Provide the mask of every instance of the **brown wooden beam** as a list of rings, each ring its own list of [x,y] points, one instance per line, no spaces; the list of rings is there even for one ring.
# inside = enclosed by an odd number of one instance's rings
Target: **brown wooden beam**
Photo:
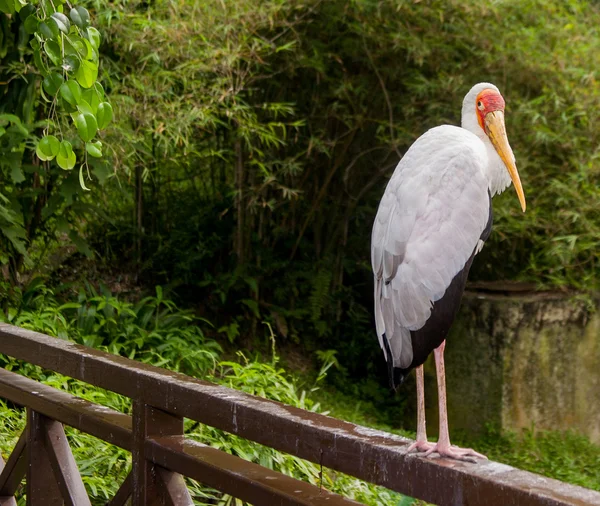
[[[131,417],[127,415],[94,403],[87,401],[50,387],[15,373],[0,368],[0,396],[16,404],[29,407],[51,419],[58,420],[65,424],[92,435],[110,443],[130,451],[131,447]],[[2,478],[0,474],[0,494],[10,495],[10,489],[4,488]],[[25,444],[26,439],[23,435],[19,443]],[[11,467],[12,454],[6,466]]]
[[[91,504],[63,428],[60,422],[43,417],[42,424],[43,422],[46,439],[45,442],[46,448],[53,471],[64,501],[67,506],[91,506]]]
[[[295,506],[344,506],[359,505],[359,503],[315,486],[298,480],[181,436],[162,436],[146,440],[146,450],[149,458],[163,467],[177,471],[216,489],[253,504],[261,505]]]
[[[155,466],[159,478],[162,483],[162,487],[164,498],[164,504],[170,506],[195,506],[186,485],[184,477],[180,474],[164,469],[159,466]]]
[[[17,506],[17,503],[15,498],[14,495],[7,496],[5,495],[0,494],[0,506]],[[0,474],[5,468],[5,463],[1,456],[0,457]]]
[[[114,497],[110,500],[106,506],[124,506],[130,498],[132,494],[132,476],[130,472],[122,483]]]
[[[46,434],[43,415],[27,408],[27,452],[28,464],[26,482],[26,490],[27,506],[63,506],[64,502],[59,489],[46,448],[45,440]]]
[[[183,419],[147,405],[139,401],[134,401],[133,412],[132,482],[132,506],[161,506],[171,503],[175,506],[193,504],[192,500],[183,480],[179,480],[171,473],[165,474],[169,488],[160,483],[159,472],[156,465],[145,457],[145,442],[148,437],[154,436],[158,437],[183,434]]]
[[[2,462],[2,466],[0,476],[0,496],[14,496],[27,471],[27,457],[26,453],[27,437],[27,432],[25,429],[21,434],[6,464]]]

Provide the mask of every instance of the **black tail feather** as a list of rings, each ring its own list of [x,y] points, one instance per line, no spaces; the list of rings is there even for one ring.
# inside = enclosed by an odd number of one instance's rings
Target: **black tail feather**
[[[383,337],[383,341],[386,348],[386,355],[390,388],[396,392],[398,387],[404,382],[407,376],[411,369],[406,369],[398,368],[393,366],[393,361],[390,347],[387,339],[384,333]]]

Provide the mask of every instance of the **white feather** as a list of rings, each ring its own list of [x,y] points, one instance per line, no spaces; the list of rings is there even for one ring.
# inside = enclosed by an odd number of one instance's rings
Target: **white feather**
[[[490,160],[488,147],[481,137],[464,128],[442,125],[428,131],[413,144],[399,163],[388,184],[380,204],[372,232],[372,265],[375,276],[375,313],[377,332],[381,345],[384,350],[383,335],[387,338],[395,367],[408,367],[412,361],[411,332],[424,326],[431,313],[432,304],[442,297],[454,276],[461,270],[475,249],[488,220],[489,206],[488,191],[491,187],[488,169]]]

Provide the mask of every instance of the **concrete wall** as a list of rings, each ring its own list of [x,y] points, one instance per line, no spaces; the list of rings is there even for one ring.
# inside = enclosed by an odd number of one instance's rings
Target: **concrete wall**
[[[465,294],[460,313],[448,339],[446,349],[446,365],[450,430],[481,431],[487,423],[513,430],[525,427],[540,429],[574,429],[586,435],[594,442],[600,443],[600,312],[589,311],[589,302],[557,294],[517,295],[471,293]],[[433,356],[426,364],[426,400],[429,432],[437,434],[437,396]],[[413,382],[406,388],[413,388]]]

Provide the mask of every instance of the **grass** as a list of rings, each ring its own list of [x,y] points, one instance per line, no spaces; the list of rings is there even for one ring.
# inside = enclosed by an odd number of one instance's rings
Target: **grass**
[[[475,440],[466,439],[464,443],[471,443],[491,459],[511,465],[515,467],[588,488],[600,491],[600,447],[591,443],[587,438],[573,431],[538,431],[531,429],[524,430],[519,433],[509,432],[502,433],[496,429],[489,428],[485,435]]]

